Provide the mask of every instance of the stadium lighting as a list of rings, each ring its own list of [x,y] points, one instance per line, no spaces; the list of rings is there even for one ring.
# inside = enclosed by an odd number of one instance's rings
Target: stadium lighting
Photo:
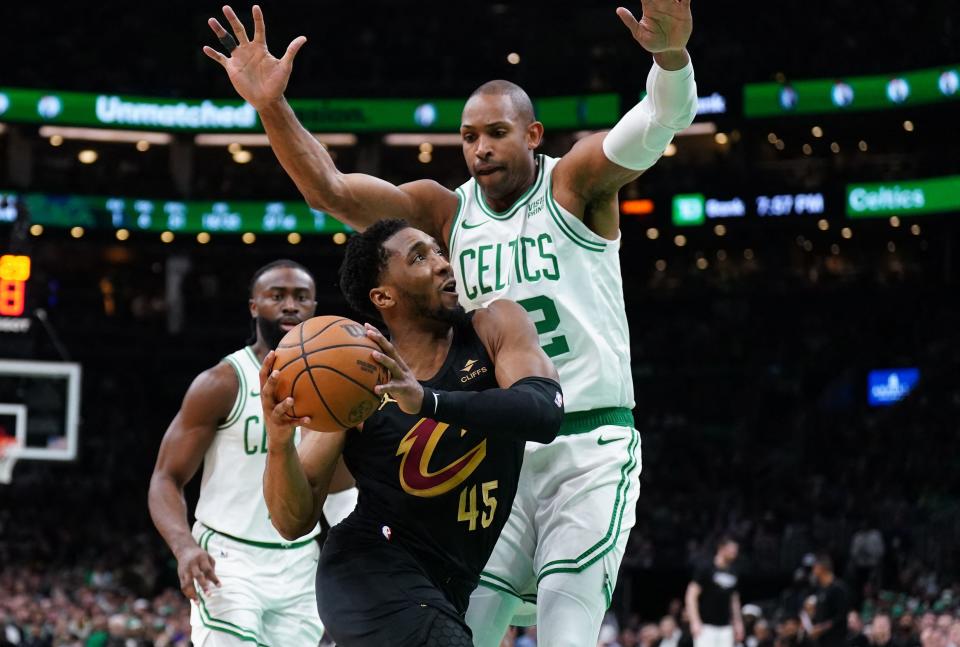
[[[268,137],[264,134],[236,134],[225,133],[221,134],[199,134],[194,137],[194,144],[198,146],[207,146],[228,147],[234,144],[251,147],[266,147],[270,145]],[[350,133],[313,133],[314,137],[322,144],[329,146],[354,146],[357,142],[357,136]]]
[[[137,131],[72,127],[51,126],[47,125],[39,128],[39,135],[44,138],[52,138],[56,136],[65,139],[122,143],[137,143],[144,140],[150,144],[165,145],[170,144],[172,140],[172,135],[168,133],[144,131]]]
[[[434,147],[439,146],[462,146],[462,140],[460,134],[456,133],[433,133],[429,134],[405,133],[391,133],[384,136],[383,143],[388,146],[404,147],[402,146],[420,147],[424,144],[429,144]]]

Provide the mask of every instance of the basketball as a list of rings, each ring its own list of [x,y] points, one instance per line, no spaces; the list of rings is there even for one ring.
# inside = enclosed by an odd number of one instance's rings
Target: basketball
[[[366,337],[364,326],[350,319],[337,316],[318,316],[301,323],[286,334],[276,350],[275,369],[280,372],[276,397],[278,402],[290,396],[294,397],[294,416],[299,417],[310,416],[310,429],[326,432],[337,432],[356,426],[377,409],[380,399],[373,390],[376,385],[387,382],[389,378],[387,370],[371,358],[371,351],[381,349],[375,342]]]

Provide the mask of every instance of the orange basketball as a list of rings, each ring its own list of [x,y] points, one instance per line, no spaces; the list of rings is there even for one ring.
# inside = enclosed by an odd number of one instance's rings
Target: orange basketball
[[[299,417],[310,416],[310,429],[327,432],[341,431],[358,425],[377,409],[380,399],[373,391],[375,385],[389,381],[388,371],[371,358],[371,351],[380,350],[378,345],[366,336],[364,326],[350,319],[337,316],[318,316],[301,323],[286,334],[276,350],[275,370],[280,371],[277,393],[277,402],[290,396],[294,397],[294,416]]]

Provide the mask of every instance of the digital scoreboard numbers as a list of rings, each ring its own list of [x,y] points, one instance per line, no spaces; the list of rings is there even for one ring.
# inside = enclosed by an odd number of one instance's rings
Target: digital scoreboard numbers
[[[345,226],[301,202],[218,201],[212,202],[196,202],[158,201],[109,197],[92,206],[93,210],[104,209],[110,214],[110,223],[113,227],[144,231],[168,231],[176,233],[248,233],[334,233],[348,230]]]
[[[761,217],[777,217],[795,215],[821,215],[825,213],[825,201],[822,193],[803,193],[799,194],[762,195],[757,196],[755,200],[757,215]]]
[[[29,331],[31,319],[23,317],[26,309],[27,299],[27,283],[31,273],[31,260],[29,256],[7,254],[0,256],[0,332],[24,333]]]

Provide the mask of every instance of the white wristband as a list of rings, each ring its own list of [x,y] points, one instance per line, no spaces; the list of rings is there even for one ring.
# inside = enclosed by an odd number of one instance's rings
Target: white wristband
[[[696,114],[697,106],[697,92],[692,63],[688,62],[687,66],[675,71],[664,70],[654,63],[648,75],[646,86],[647,96],[623,116],[617,124],[607,134],[603,142],[603,150],[608,159],[622,167],[634,170],[644,170],[653,165],[659,158],[677,132],[689,126]]]

